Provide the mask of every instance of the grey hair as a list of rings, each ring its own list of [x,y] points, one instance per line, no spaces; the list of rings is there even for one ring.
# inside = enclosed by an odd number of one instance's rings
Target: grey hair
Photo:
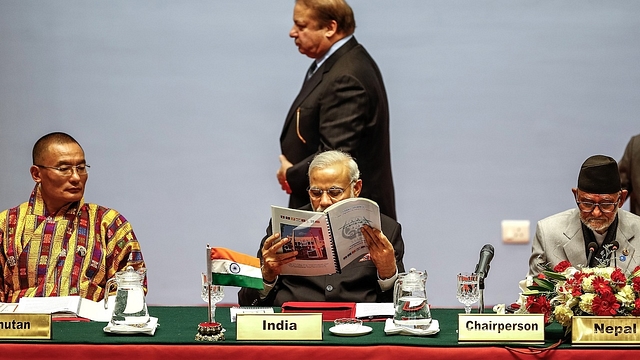
[[[349,171],[349,177],[351,182],[354,183],[360,178],[360,172],[357,164],[353,158],[347,153],[337,150],[329,150],[316,155],[310,164],[308,172],[308,176],[310,176],[312,171],[316,169],[323,169],[339,163],[346,165]]]

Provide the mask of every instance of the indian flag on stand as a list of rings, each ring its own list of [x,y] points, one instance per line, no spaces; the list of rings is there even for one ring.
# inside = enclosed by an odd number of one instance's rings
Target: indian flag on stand
[[[211,272],[211,283],[215,285],[223,285],[243,287],[259,289],[263,289],[263,282],[259,258],[250,256],[224,248],[211,248],[210,260]]]

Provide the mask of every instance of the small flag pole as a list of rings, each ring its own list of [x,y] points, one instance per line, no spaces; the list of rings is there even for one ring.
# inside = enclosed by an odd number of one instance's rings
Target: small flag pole
[[[208,322],[211,323],[214,316],[211,311],[212,300],[211,295],[212,279],[212,275],[211,252],[211,248],[208,243],[206,247],[207,259],[207,268],[206,281],[208,300]]]

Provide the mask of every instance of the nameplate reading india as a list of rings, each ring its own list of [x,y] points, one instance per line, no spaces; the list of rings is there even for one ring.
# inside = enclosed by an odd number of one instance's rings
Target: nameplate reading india
[[[0,339],[51,339],[51,314],[27,314],[5,313],[0,313]]]
[[[322,313],[290,313],[256,314],[246,313],[237,315],[237,340],[322,340],[323,330]]]
[[[628,345],[632,344],[636,345],[640,343],[640,317],[628,317],[624,316],[620,317],[596,316],[574,316],[572,319],[572,345]]]
[[[458,326],[459,342],[497,342],[502,343],[506,342],[515,343],[540,344],[544,343],[544,314],[459,314],[459,322]]]

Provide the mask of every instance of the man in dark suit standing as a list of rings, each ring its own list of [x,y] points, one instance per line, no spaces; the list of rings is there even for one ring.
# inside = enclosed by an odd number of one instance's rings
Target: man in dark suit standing
[[[307,174],[309,164],[315,155],[326,150],[337,149],[351,154],[359,164],[364,184],[362,196],[378,202],[381,212],[396,220],[395,199],[391,167],[389,131],[389,113],[386,92],[379,68],[363,46],[359,44],[353,36],[355,21],[352,10],[344,0],[296,0],[293,17],[294,24],[289,34],[302,54],[314,59],[300,91],[287,115],[280,139],[282,154],[280,158],[281,165],[277,172],[277,178],[283,190],[290,194],[289,207],[298,208],[309,203]]]
[[[640,133],[631,138],[626,147],[624,154],[619,163],[619,167],[622,189],[627,190],[629,195],[630,211],[640,216]]]

